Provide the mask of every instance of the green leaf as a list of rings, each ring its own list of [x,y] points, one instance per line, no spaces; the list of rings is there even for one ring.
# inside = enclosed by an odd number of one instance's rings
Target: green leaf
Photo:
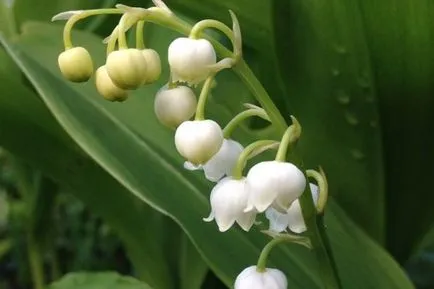
[[[47,29],[39,29],[32,37],[29,32],[15,45],[2,40],[8,51],[32,83],[46,104],[62,126],[91,157],[134,195],[155,208],[173,218],[185,231],[210,267],[227,285],[231,285],[236,275],[245,267],[254,264],[261,248],[265,243],[266,238],[254,229],[246,234],[235,228],[224,234],[219,233],[214,224],[203,223],[202,218],[209,213],[208,195],[211,187],[182,169],[182,162],[179,157],[175,157],[172,135],[158,126],[153,115],[152,97],[143,89],[132,95],[132,100],[120,105],[100,101],[100,98],[90,86],[72,85],[63,81],[57,70],[55,56],[48,53],[53,44],[45,40],[56,38],[56,33],[51,34]],[[332,207],[328,213],[327,226],[338,261],[338,266],[346,288],[414,288],[405,275],[383,249],[371,240],[339,210]],[[277,248],[273,253],[269,265],[283,270],[288,276],[289,288],[320,288],[315,260],[312,254],[304,248],[291,245]],[[138,123],[132,123],[133,119],[127,124],[120,114],[114,112],[113,106],[122,107],[123,111],[141,112],[142,120]],[[228,113],[214,106],[212,112],[217,115]],[[89,45],[100,40],[83,35]],[[146,126],[139,134],[135,128]],[[111,197],[114,203],[116,197],[120,198],[119,194]],[[220,99],[220,107],[224,107],[224,101]],[[96,189],[94,194],[102,190]]]
[[[149,285],[131,277],[123,276],[117,273],[113,272],[103,272],[99,273],[70,273],[61,278],[60,280],[53,283],[47,288],[52,289],[78,289],[76,288],[85,289],[152,289]]]
[[[0,74],[1,91],[0,100],[0,144],[12,153],[28,162],[34,167],[39,169],[69,189],[97,214],[103,217],[118,234],[123,241],[137,273],[139,277],[157,288],[172,288],[172,279],[165,277],[170,276],[162,246],[154,236],[156,234],[154,225],[151,221],[155,216],[156,212],[130,194],[117,182],[83,153],[71,140],[58,125],[36,95],[6,75]]]
[[[283,78],[285,82],[291,104],[291,111],[299,120],[303,127],[303,133],[300,146],[306,165],[310,167],[321,165],[329,178],[330,192],[347,212],[367,233],[382,244],[385,240],[385,198],[382,141],[376,94],[370,61],[370,57],[362,20],[357,6],[345,0],[334,0],[326,4],[316,1],[274,1],[275,46]]]
[[[208,271],[208,267],[189,239],[184,235],[181,241],[181,245],[179,263],[180,287],[182,289],[200,289],[205,279],[206,275]]]
[[[433,118],[434,98],[433,78],[434,74],[434,56],[432,48],[434,44],[434,31],[433,27],[434,11],[433,2],[428,0],[413,1],[409,0],[380,2],[369,0],[360,2],[360,13],[364,23],[375,75],[376,88],[379,98],[379,108],[381,115],[387,173],[386,180],[388,206],[388,246],[394,255],[402,262],[408,259],[412,251],[432,224],[434,213],[431,205],[434,201],[431,178],[434,174],[434,154],[433,150],[434,140],[431,136],[434,126]]]

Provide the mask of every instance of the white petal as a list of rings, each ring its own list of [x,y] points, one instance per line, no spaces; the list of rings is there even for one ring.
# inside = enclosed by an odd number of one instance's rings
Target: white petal
[[[195,165],[187,161],[185,161],[183,167],[184,165],[184,169],[192,171],[199,170],[203,168],[201,165]]]
[[[179,125],[175,134],[175,145],[179,153],[188,161],[196,165],[204,164],[212,158],[219,150],[223,142],[223,134],[220,126],[214,120],[201,120],[199,121],[186,121]]]
[[[214,214],[212,210],[210,214],[207,218],[203,218],[203,221],[208,222],[210,222],[214,220]]]
[[[307,229],[302,214],[301,207],[298,199],[292,203],[287,212],[288,220],[288,225],[290,230],[295,233],[302,233],[306,231]],[[310,184],[310,187],[315,205],[317,204],[318,200],[318,188],[315,184]]]
[[[265,211],[273,202],[278,195],[278,191],[276,187],[276,183],[273,179],[275,174],[269,172],[269,167],[266,163],[268,162],[263,162],[257,164],[250,169],[247,175],[246,180],[246,187],[247,193],[249,197],[246,211],[248,209],[255,207],[257,211],[261,213]]]
[[[71,17],[82,13],[84,11],[82,10],[70,10],[72,11],[67,11],[59,13],[52,17],[51,22],[62,20],[67,20],[71,18]]]
[[[226,177],[217,183],[211,192],[210,201],[213,214],[220,231],[224,231],[228,230],[243,213],[242,211],[246,205],[247,199],[244,188],[245,184],[245,179],[236,180],[229,177]]]
[[[198,84],[207,78],[211,71],[209,66],[216,63],[216,54],[212,45],[208,40],[202,39],[192,39],[184,37],[176,38],[169,46],[168,51],[168,60],[174,81],[188,82],[192,84]]]
[[[222,145],[220,149],[203,167],[205,174],[206,178],[211,181],[216,182],[222,178],[226,175],[228,176],[231,175],[233,169],[237,161],[239,156],[243,150],[243,146],[237,142],[230,139],[224,139]]]
[[[249,231],[255,222],[256,214],[257,214],[256,211],[252,211],[248,212],[241,212],[236,221],[243,230],[247,232]]]
[[[280,270],[267,268],[265,272],[259,272],[256,270],[256,266],[250,266],[242,271],[237,277],[234,285],[234,289],[287,289],[287,280],[284,274]]]
[[[265,211],[265,215],[266,217],[269,221],[269,230],[275,232],[279,233],[285,231],[289,224],[289,219],[287,214],[283,214],[274,209],[274,208],[270,207]]]

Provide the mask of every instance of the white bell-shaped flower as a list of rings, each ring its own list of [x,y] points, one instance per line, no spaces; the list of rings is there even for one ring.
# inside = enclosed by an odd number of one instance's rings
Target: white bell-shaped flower
[[[180,86],[173,88],[168,88],[166,85],[157,92],[154,103],[154,110],[157,117],[160,122],[164,125],[171,128],[175,128],[185,121],[189,120],[194,114],[196,110],[197,102],[196,97],[192,89],[186,86]]]
[[[213,46],[207,39],[194,39],[183,37],[181,37],[174,40],[170,45],[168,49],[168,60],[172,75],[173,82],[186,82],[190,84],[197,84],[204,80],[208,77],[212,65],[216,64],[216,54]]]
[[[203,220],[209,222],[215,219],[220,231],[223,232],[227,231],[236,221],[244,231],[249,231],[255,221],[256,212],[253,211],[245,213],[244,208],[246,207],[248,196],[245,187],[245,178],[237,180],[230,177],[226,177],[217,183],[212,190],[210,198],[211,208],[210,216]]]
[[[286,213],[281,213],[271,207],[267,209],[265,213],[266,217],[269,221],[269,230],[278,233],[284,231],[288,228],[295,233],[302,233],[306,231],[306,226],[302,214],[300,203],[298,199],[293,202],[289,208]],[[310,183],[310,187],[312,194],[312,196],[315,206],[317,205],[319,196],[319,191],[318,187],[314,184]]]
[[[248,190],[249,198],[246,212],[255,209],[259,212],[264,212],[268,207],[272,205],[279,211],[284,212],[288,209],[292,202],[296,200],[304,191],[306,184],[306,180],[303,173],[296,166],[289,162],[271,161],[266,161],[254,165],[249,171],[247,175],[246,190]]]
[[[231,139],[224,139],[222,145],[220,149],[207,163],[202,166],[195,166],[188,162],[184,163],[184,168],[191,170],[203,169],[205,176],[209,181],[216,182],[223,178],[223,177],[231,175],[233,169],[240,155],[243,150],[243,146],[239,143]]]
[[[194,121],[186,121],[179,125],[175,134],[175,145],[179,153],[188,161],[195,165],[202,165],[209,161],[219,150],[223,142],[223,133],[221,128],[214,120],[196,120]]]
[[[265,272],[258,272],[256,266],[250,266],[242,271],[237,277],[234,285],[234,289],[287,289],[287,279],[285,275],[280,270],[271,268],[266,268]]]

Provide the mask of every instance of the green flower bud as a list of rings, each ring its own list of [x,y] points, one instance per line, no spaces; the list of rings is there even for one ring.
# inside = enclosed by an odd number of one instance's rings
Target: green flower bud
[[[144,83],[149,84],[154,82],[159,79],[159,78],[161,74],[161,62],[159,54],[155,50],[151,49],[145,49],[141,51],[147,63],[147,72]]]
[[[109,76],[107,72],[106,66],[105,65],[98,68],[95,74],[95,82],[97,90],[104,98],[110,101],[123,101],[127,99],[128,95],[127,91],[118,87],[114,84],[112,80]]]
[[[142,52],[137,49],[120,49],[122,50],[114,51],[107,56],[106,66],[107,72],[114,84],[120,88],[125,89],[136,89],[143,84],[147,71],[147,64]]]
[[[75,82],[84,82],[88,80],[91,76],[93,72],[93,64],[92,59],[89,53],[85,48],[81,47],[75,47],[66,50],[59,55],[58,59],[58,63],[60,70],[64,77],[70,81]]]

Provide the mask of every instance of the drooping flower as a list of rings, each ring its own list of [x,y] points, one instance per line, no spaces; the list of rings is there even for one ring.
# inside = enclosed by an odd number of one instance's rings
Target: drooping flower
[[[303,173],[294,165],[288,162],[272,161],[264,161],[253,166],[249,171],[247,175],[246,190],[248,190],[249,198],[246,212],[255,209],[259,212],[264,212],[268,207],[272,206],[279,211],[284,212],[288,209],[292,202],[296,200],[304,191],[306,184],[306,180]]]
[[[129,49],[120,49],[120,50],[111,52],[108,56],[106,62],[106,66],[107,72],[114,84],[120,88],[127,90],[131,89],[135,89],[144,83],[147,73],[147,63],[145,58],[141,50],[131,48]]]
[[[217,182],[225,176],[231,175],[233,169],[240,155],[243,150],[243,146],[239,143],[231,139],[224,139],[222,145],[220,149],[207,163],[202,166],[195,166],[188,162],[184,163],[184,168],[191,170],[203,169],[206,178],[213,182]]]
[[[185,121],[189,120],[194,114],[196,110],[197,102],[196,97],[192,89],[186,86],[179,86],[174,88],[170,88],[166,85],[157,92],[154,103],[154,110],[157,117],[160,122],[164,125],[171,128],[175,128]]]
[[[299,200],[298,199],[293,202],[289,208],[286,213],[281,213],[271,207],[267,209],[265,213],[266,217],[269,221],[269,230],[279,233],[286,230],[288,228],[295,233],[302,233],[306,231],[306,226],[303,218]],[[310,183],[310,188],[312,193],[312,197],[315,205],[317,205],[319,194],[318,186],[314,184]]]
[[[91,76],[93,72],[93,62],[91,56],[87,50],[82,47],[74,47],[69,49],[68,49],[61,53],[58,58],[58,64],[61,72],[64,77],[70,81],[75,82],[84,82],[88,80]]]
[[[106,99],[110,101],[122,101],[126,100],[128,96],[128,92],[116,86],[111,79],[108,74],[105,65],[98,68],[95,74],[95,83],[97,91],[101,95]]]
[[[226,177],[219,181],[213,188],[210,196],[211,210],[210,216],[203,220],[209,222],[215,219],[220,231],[223,232],[227,231],[236,221],[244,231],[249,231],[255,220],[256,212],[253,211],[245,213],[244,209],[246,206],[248,197],[245,188],[245,178],[237,180],[230,177]]]
[[[175,134],[175,145],[179,153],[188,161],[194,165],[202,165],[209,161],[219,150],[223,142],[223,133],[221,128],[214,120],[196,120],[194,121],[186,121],[179,125]]]
[[[143,56],[145,59],[147,66],[147,70],[146,75],[144,80],[144,84],[149,84],[154,82],[159,79],[159,78],[161,74],[161,61],[158,52],[152,49],[143,49],[142,52]]]
[[[266,268],[264,272],[259,272],[256,266],[250,266],[242,271],[237,277],[235,281],[234,289],[287,289],[287,280],[285,275],[280,270],[271,268]]]
[[[213,46],[207,39],[194,39],[183,37],[181,37],[174,40],[170,45],[168,51],[168,60],[172,75],[173,82],[186,82],[190,84],[197,84],[206,79],[209,75],[211,66],[216,64],[216,54]]]

